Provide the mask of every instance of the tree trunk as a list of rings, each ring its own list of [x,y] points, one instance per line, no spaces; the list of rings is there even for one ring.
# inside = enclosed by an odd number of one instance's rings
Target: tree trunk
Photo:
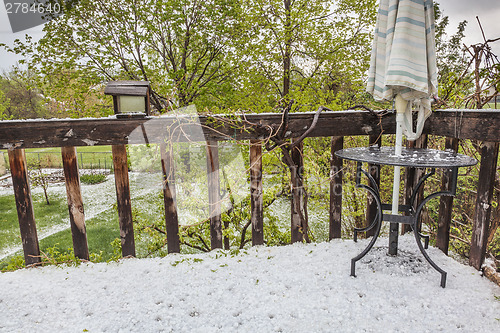
[[[291,0],[284,0],[285,14],[285,39],[283,63],[283,86],[282,97],[286,97],[290,91],[290,79],[291,57],[292,36],[291,17],[291,12],[290,14],[291,6]]]

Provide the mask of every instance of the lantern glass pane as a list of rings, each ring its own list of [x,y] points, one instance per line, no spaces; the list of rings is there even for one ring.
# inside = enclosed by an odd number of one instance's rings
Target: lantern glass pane
[[[146,111],[145,106],[145,100],[143,96],[119,96],[119,110],[121,113],[138,112],[142,112],[144,113]]]

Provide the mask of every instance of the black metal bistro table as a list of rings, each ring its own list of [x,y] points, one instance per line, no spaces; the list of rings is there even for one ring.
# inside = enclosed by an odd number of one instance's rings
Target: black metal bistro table
[[[443,151],[431,149],[403,149],[400,156],[395,156],[394,147],[383,147],[374,146],[370,147],[347,148],[334,153],[340,158],[357,162],[356,181],[356,187],[364,189],[371,193],[377,205],[377,213],[373,221],[365,228],[354,228],[354,240],[357,241],[357,233],[366,231],[376,228],[374,235],[366,248],[357,256],[351,260],[351,276],[355,276],[355,264],[369,252],[375,243],[380,233],[382,221],[411,225],[418,248],[430,265],[441,274],[441,287],[445,287],[447,273],[434,263],[425,250],[428,248],[429,236],[419,232],[417,226],[420,214],[425,204],[430,200],[439,196],[452,196],[456,194],[458,171],[459,167],[471,166],[476,164],[477,160],[468,156],[460,154],[450,150]],[[399,205],[398,211],[407,213],[407,216],[388,214],[383,214],[383,210],[390,210],[392,206],[381,202],[379,189],[373,177],[366,171],[362,169],[362,162],[377,165],[386,165],[415,168],[430,168],[431,170],[420,179],[411,195],[409,205]],[[433,193],[425,197],[421,202],[417,202],[417,193],[427,179],[434,174],[436,168],[449,169],[451,173],[450,190]],[[369,179],[369,185],[361,184],[362,174]],[[425,246],[422,245],[421,239],[425,239]]]

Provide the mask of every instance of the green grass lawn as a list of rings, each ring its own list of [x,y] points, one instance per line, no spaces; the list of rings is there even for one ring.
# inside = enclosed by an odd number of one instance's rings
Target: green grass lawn
[[[110,209],[93,218],[86,221],[87,238],[89,250],[89,252],[99,254],[102,252],[102,260],[109,260],[113,255],[114,248],[111,244],[114,240],[120,237],[119,225],[117,213],[116,211]],[[45,252],[47,249],[56,245],[62,251],[66,251],[73,248],[71,231],[68,227],[68,229],[61,231],[40,240],[40,249]]]
[[[82,190],[83,195],[91,198],[91,202],[84,203],[86,212],[91,218],[87,217],[86,222],[87,238],[90,253],[100,255],[100,260],[108,260],[114,257],[116,253],[120,253],[119,241],[120,235],[118,216],[116,209],[112,205],[115,200],[114,193],[109,190],[114,188],[113,180],[110,179],[99,185],[87,185]],[[66,196],[64,186],[59,187],[51,187],[49,198],[52,204],[46,205],[43,194],[32,193],[33,203],[36,223],[40,246],[40,250],[46,253],[56,245],[59,252],[66,252],[73,247]],[[14,194],[0,195],[0,254],[8,252],[15,248],[22,249]],[[163,211],[163,205],[162,192],[160,188],[148,190],[149,185],[142,184],[143,176],[131,181],[132,206],[134,210],[141,211],[141,216],[147,220],[162,219]],[[138,257],[145,257],[148,253],[147,239],[139,237],[136,231],[136,252]],[[0,262],[0,270],[4,270],[10,260],[18,261],[23,259],[23,252],[20,250]],[[134,195],[138,191],[142,194]],[[56,226],[56,231],[52,228]]]
[[[80,168],[89,169],[87,168],[95,169],[99,168],[106,169],[112,169],[112,159],[111,146],[83,146],[81,147],[77,147],[77,157]],[[53,148],[38,148],[26,149],[26,154],[28,166],[33,165],[37,165],[39,161],[43,168],[62,168],[61,148],[57,147]],[[0,150],[4,153],[5,164],[8,168],[9,164],[7,150]]]
[[[68,218],[66,198],[54,197],[51,198],[51,204],[47,205],[42,194],[35,194],[32,196],[33,200],[33,205],[35,214],[35,218],[39,232],[45,230],[51,226],[61,224],[64,218]],[[22,245],[19,233],[19,227],[15,202],[14,195],[7,195],[5,196],[0,196],[0,210],[2,213],[0,219],[0,243],[1,249]]]
[[[38,234],[40,239],[39,243],[41,252],[47,252],[49,248],[56,246],[60,252],[66,252],[73,247],[67,204],[65,196],[52,197],[50,206],[46,204],[42,195],[34,195],[33,196],[33,203]],[[108,260],[113,257],[115,249],[111,243],[120,236],[118,217],[115,209],[111,208],[86,221],[87,236],[88,240],[89,252],[101,255],[102,260]],[[0,220],[0,251],[3,250],[22,246],[14,198],[13,194],[12,195],[0,196],[0,210],[2,213]],[[19,257],[23,257],[22,249],[6,258],[0,261],[0,269],[4,269],[10,260],[19,260]],[[42,235],[49,230],[50,226],[60,226],[61,230],[43,238]]]

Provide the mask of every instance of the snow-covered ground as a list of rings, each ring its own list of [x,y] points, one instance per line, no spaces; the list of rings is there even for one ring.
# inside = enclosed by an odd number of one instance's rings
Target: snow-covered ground
[[[481,276],[472,268],[461,264],[432,247],[429,251],[431,257],[448,272],[447,288],[439,287],[440,275],[427,264],[417,249],[412,236],[402,236],[400,240],[400,251],[397,257],[387,257],[387,239],[379,239],[374,249],[357,266],[357,278],[350,277],[350,259],[364,248],[366,241],[337,240],[327,243],[305,245],[301,244],[271,248],[258,246],[237,255],[219,251],[196,255],[170,255],[164,258],[144,259],[126,259],[117,263],[85,264],[78,267],[50,267],[22,270],[0,274],[0,332],[7,332],[298,332],[500,332],[500,288]]]

